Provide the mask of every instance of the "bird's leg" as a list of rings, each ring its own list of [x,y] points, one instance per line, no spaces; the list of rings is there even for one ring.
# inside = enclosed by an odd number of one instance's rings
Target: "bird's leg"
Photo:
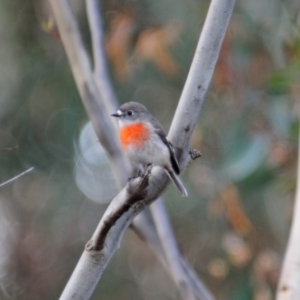
[[[147,166],[146,170],[145,171],[149,168],[153,167],[152,166],[152,163],[148,163]]]
[[[151,172],[151,169],[153,165],[151,164],[153,163],[148,163],[146,167],[145,167],[142,175],[144,176],[142,177],[147,176],[148,173]]]
[[[137,174],[138,175],[136,175],[129,177],[128,177],[127,181],[128,179],[128,182],[142,176],[139,175],[139,171]]]
[[[145,171],[145,170],[144,166],[140,165],[138,169],[137,177],[142,177]]]
[[[138,170],[136,174],[136,175],[133,176],[128,178],[128,182],[137,178],[142,177],[143,177],[143,175],[145,172],[145,170],[143,166],[141,165],[139,165]]]
[[[152,165],[152,163],[148,163],[146,166],[142,166],[142,168],[140,168],[138,173],[138,177],[144,178],[144,177],[148,176],[151,171]]]

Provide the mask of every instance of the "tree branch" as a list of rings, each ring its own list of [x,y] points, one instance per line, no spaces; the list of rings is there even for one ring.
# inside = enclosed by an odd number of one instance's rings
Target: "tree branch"
[[[151,217],[155,214],[146,213],[147,218],[141,218],[141,214],[139,214],[135,217],[135,221],[131,226],[136,226],[135,231],[139,234],[140,238],[144,241],[156,256],[162,265],[174,280],[174,281],[178,287],[178,284],[176,280],[179,276],[173,273],[174,268],[170,267],[168,262],[166,256],[169,252],[169,248],[174,242],[176,245],[176,240],[172,231],[168,233],[168,239],[172,238],[175,241],[168,244],[161,240],[165,237],[162,235],[158,236],[153,230],[149,230],[153,225],[154,220]],[[173,264],[178,264],[179,261],[182,266],[181,270],[188,279],[189,286],[192,286],[194,295],[195,295],[196,299],[205,300],[212,300],[214,299],[210,292],[207,289],[205,285],[201,282],[193,269],[182,255],[178,252],[178,257],[174,256],[174,261],[168,260]],[[161,218],[166,220],[157,222],[155,227],[160,227],[162,223],[166,222],[170,223],[168,219],[164,213],[158,212]],[[158,199],[152,203],[150,207],[156,205],[159,201],[163,205],[162,199]],[[165,243],[164,249],[168,249],[165,254],[162,248],[162,243]],[[163,226],[161,230],[168,230]],[[172,251],[173,255],[176,250]]]
[[[178,151],[178,157],[185,166],[189,158],[187,155],[193,131],[201,109],[218,58],[221,46],[227,29],[234,6],[235,0],[212,0],[208,12],[201,34],[186,82],[176,111],[170,129],[168,136],[173,145]]]
[[[158,197],[169,183],[167,175],[158,167],[153,167],[146,185],[141,189],[143,198],[140,193],[133,203],[128,204],[128,199],[132,199],[136,191],[131,185],[139,183],[141,179],[137,179],[127,185],[113,200],[103,217],[87,249],[83,254],[60,299],[88,299],[112,255],[117,250],[120,241],[126,229],[136,214]],[[187,83],[188,87],[184,89],[169,135],[174,145],[177,149],[183,166],[188,158],[188,146],[192,132],[198,117],[219,51],[233,8],[234,0],[213,0],[208,14],[207,21],[216,30],[204,29],[209,25],[205,25],[203,31],[211,34],[204,33],[205,37],[200,39]],[[114,147],[118,142],[114,139],[118,136],[106,128],[110,125],[104,107],[99,100],[99,85],[95,84],[89,61],[81,40],[75,19],[66,0],[50,0],[72,69],[77,84],[85,106],[101,142],[107,147],[116,174],[124,172],[124,162],[118,147]],[[117,207],[126,207],[126,203],[129,210],[122,210],[122,216],[115,214]],[[111,212],[114,217],[113,222],[109,223]],[[190,78],[194,72],[197,76],[195,80]],[[99,251],[89,250],[99,248]],[[206,66],[204,62],[209,59]],[[185,117],[187,122],[182,122]],[[105,127],[105,132],[100,129]],[[189,268],[187,263],[184,268]],[[205,56],[201,59],[200,54]]]
[[[30,172],[35,168],[33,167],[30,168],[23,172],[4,182],[0,184],[0,187],[2,187],[18,179],[24,175]]]
[[[17,145],[13,147],[11,147],[0,149],[0,153],[14,151],[18,149],[20,147]]]
[[[213,297],[207,289],[197,278],[195,274],[183,258],[180,252],[175,238],[172,232],[172,228],[168,218],[164,217],[166,216],[165,208],[161,199],[159,199],[150,205],[150,210],[152,211],[157,231],[163,248],[170,271],[174,280],[179,287],[179,292],[180,290],[183,299],[202,299],[213,300]]]
[[[138,220],[136,217],[133,221],[133,229],[139,234],[155,253],[158,258],[173,278],[181,293],[183,289],[192,288],[194,286],[188,284],[190,281],[188,272],[183,272],[181,279],[176,273],[172,272],[177,269],[171,267],[172,263],[176,264],[183,259],[181,252],[177,251],[178,256],[174,258],[173,262],[169,260],[168,265],[165,260],[165,256],[168,256],[169,251],[168,246],[176,247],[176,242],[173,231],[170,226],[166,212],[164,208],[164,204],[160,201],[160,207],[162,207],[162,212],[157,212],[157,210],[151,212],[154,218],[155,227],[163,231],[168,231],[169,238],[173,240],[175,245],[167,244],[163,247],[156,245],[150,245],[155,242],[151,239],[154,235],[156,238],[155,243],[164,242],[158,238],[153,222],[148,224],[148,227],[142,225],[142,221],[147,222],[146,217],[147,219],[146,213],[142,212]],[[112,111],[116,111],[117,107],[116,101],[109,79],[103,45],[104,45],[103,28],[98,0],[86,0],[87,13],[92,39],[93,54],[95,63],[94,77],[98,88],[99,93],[102,93],[102,98],[105,102],[107,114]],[[202,155],[199,150],[194,149],[190,151],[191,160],[194,160]],[[195,290],[195,294],[199,293],[199,295],[208,293],[202,283],[198,285],[203,286],[202,290]],[[156,223],[157,217],[155,217],[156,211],[159,215],[159,218],[166,221]],[[186,284],[182,285],[176,279],[184,280]],[[100,246],[103,241],[102,237],[99,237],[100,242]],[[166,224],[169,224],[168,228],[162,227]],[[91,245],[89,242],[88,249]],[[175,251],[170,248],[171,252]],[[165,255],[163,255],[162,251],[164,251]]]
[[[173,261],[169,260],[169,264],[166,263],[165,256],[169,256],[169,252],[174,253],[176,249],[168,249],[168,247],[178,247],[165,210],[163,202],[159,199],[162,209],[161,213],[156,210],[149,213],[153,215],[156,228],[162,231],[168,231],[169,239],[173,240],[175,244],[167,243],[166,242],[163,248],[160,246],[159,242],[163,243],[164,241],[158,238],[153,222],[147,222],[147,213],[148,209],[140,214],[139,217],[133,220],[133,228],[144,240],[154,252],[163,265],[170,274],[174,280],[179,289],[182,294],[184,289],[194,289],[195,295],[204,295],[209,294],[204,285],[199,280],[192,269],[189,271],[183,272],[181,277],[172,271],[177,269],[172,267],[173,262],[176,265],[178,261],[185,260],[177,248],[177,255],[173,257]],[[104,46],[103,28],[98,0],[86,0],[88,18],[92,39],[93,53],[95,64],[94,78],[97,84],[99,93],[102,93],[102,99],[106,101],[107,112],[116,111],[116,101],[109,79],[103,44]],[[195,149],[191,149],[189,153],[192,160],[194,160],[201,156],[201,152]],[[180,284],[177,280],[185,281],[185,285]],[[196,287],[189,283],[193,281],[197,283]],[[164,220],[166,222],[156,222],[157,219]],[[189,278],[192,272],[194,275],[193,279]],[[164,228],[165,224],[169,224],[168,228]],[[155,217],[156,212],[159,216],[159,218]],[[201,298],[206,299],[205,295]],[[144,226],[146,222],[148,226]],[[165,255],[163,255],[162,251],[164,251]]]
[[[107,112],[114,112],[118,107],[118,103],[117,101],[111,85],[108,72],[106,56],[105,57],[104,48],[103,24],[101,17],[99,5],[99,0],[86,0],[86,5],[89,24],[92,39],[92,43],[94,62],[94,75],[95,81],[99,91],[102,95],[102,99],[106,108]]]
[[[276,300],[295,300],[299,298],[300,292],[300,250],[300,209],[300,135],[299,133],[298,150],[298,160],[297,183],[297,188],[295,200],[295,204],[293,219],[291,227],[289,239],[283,264],[278,287]]]
[[[98,231],[96,230],[95,234],[91,240],[87,245],[86,249],[90,251],[91,250],[99,251],[102,250],[107,239],[107,236],[110,230],[122,216],[124,214],[135,204],[140,201],[144,199],[147,193],[147,189],[151,172],[152,167],[150,166],[143,175],[139,182],[138,187],[132,187],[132,179],[127,185],[127,191],[126,198],[122,200],[119,206],[112,206],[112,210],[107,209],[108,213],[106,212],[102,218],[102,224],[100,221],[100,226]],[[107,213],[107,218],[104,217]]]
[[[61,300],[74,299],[89,299],[98,281],[114,253],[119,247],[123,235],[135,216],[158,197],[158,192],[165,188],[167,181],[163,170],[159,167],[154,166],[147,169],[146,173],[143,177],[132,180],[126,185],[112,201],[105,212],[91,240],[88,244],[60,298]]]
[[[74,78],[86,110],[90,118],[96,133],[101,143],[105,145],[107,150],[112,167],[115,173],[123,175],[116,178],[120,187],[125,183],[123,181],[127,177],[124,166],[128,166],[128,161],[125,160],[120,147],[116,147],[119,143],[118,136],[111,124],[110,116],[106,112],[105,106],[103,104],[104,101],[98,91],[95,83],[90,61],[81,38],[77,23],[70,6],[68,0],[50,0],[55,17],[63,43],[65,47]],[[120,180],[121,176],[123,180]]]
[[[94,0],[87,0],[87,9],[90,28],[92,35],[93,50],[95,58],[95,66],[94,79],[97,85],[99,94],[102,94],[101,100],[106,102],[105,108],[108,116],[110,111],[115,111],[115,99],[113,95],[112,88],[107,79],[108,77],[108,73],[106,69],[106,65],[103,50],[103,37],[101,29],[102,27],[100,16],[98,13],[98,2]],[[77,42],[77,44],[67,43],[64,47],[69,47],[73,49],[81,49],[80,51],[85,51],[80,37],[77,37],[72,40]],[[96,237],[90,244],[89,242],[88,249],[92,247],[99,248],[93,243],[94,241],[97,245],[103,245],[102,235],[105,230],[102,230],[100,235],[98,232],[99,241]],[[115,173],[119,180],[119,182],[125,182],[124,173],[117,172]],[[109,152],[111,147],[106,147],[106,140],[101,139],[102,144],[104,145]],[[92,94],[87,97],[83,98],[84,102],[92,98]],[[77,29],[73,30],[73,34],[80,35]],[[89,114],[93,114],[93,110],[89,110]],[[122,165],[124,170],[126,171],[125,165]],[[140,228],[139,231],[140,233],[144,229]],[[153,232],[155,229],[152,224]],[[119,164],[118,160],[116,163],[114,164]],[[111,227],[107,226],[107,230]],[[133,227],[137,230],[137,226]],[[100,125],[93,125],[98,127]],[[103,128],[103,125],[100,127]],[[155,253],[158,255],[158,252]],[[115,136],[118,134],[114,134]],[[108,220],[108,224],[110,224]],[[173,276],[173,278],[177,278]],[[73,70],[74,73],[74,67]]]

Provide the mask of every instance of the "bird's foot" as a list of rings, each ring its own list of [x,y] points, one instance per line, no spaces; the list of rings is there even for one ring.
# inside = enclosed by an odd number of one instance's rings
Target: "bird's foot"
[[[127,181],[129,182],[141,176],[137,175],[135,176],[128,177]]]
[[[146,168],[142,169],[138,169],[138,171],[136,175],[128,178],[128,182],[135,179],[144,177],[148,172],[149,169],[152,168],[152,164],[150,163],[148,164],[147,164]]]
[[[139,169],[136,175],[134,176],[132,176],[128,178],[128,182],[135,179],[142,177],[144,173],[143,171]]]

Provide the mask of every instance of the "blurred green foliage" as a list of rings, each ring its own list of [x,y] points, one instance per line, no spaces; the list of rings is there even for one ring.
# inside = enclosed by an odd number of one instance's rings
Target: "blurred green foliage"
[[[290,223],[295,191],[299,121],[300,39],[299,31],[300,9],[299,1],[260,0],[248,1],[244,0],[237,3],[206,100],[193,136],[192,146],[201,150],[203,157],[189,166],[183,177],[189,192],[189,198],[182,202],[173,186],[166,192],[165,200],[182,251],[217,298],[223,300],[242,299],[269,300],[274,296]],[[73,80],[64,50],[53,24],[51,11],[47,2],[38,0],[0,0],[0,150],[17,146],[16,150],[0,152],[0,181],[4,182],[32,166],[34,171],[5,186],[0,187],[0,299],[57,299],[87,242],[107,205],[94,203],[81,193],[75,182],[75,167],[78,161],[78,142],[81,130],[88,120]],[[106,1],[101,2],[105,24],[106,45],[111,77],[117,96],[121,103],[131,100],[145,103],[163,125],[168,129],[185,81],[210,1],[129,1]],[[180,299],[175,286],[150,251],[132,232],[128,232],[92,298],[100,299]],[[88,31],[84,2],[73,0],[73,4],[87,47],[90,52],[90,35]]]

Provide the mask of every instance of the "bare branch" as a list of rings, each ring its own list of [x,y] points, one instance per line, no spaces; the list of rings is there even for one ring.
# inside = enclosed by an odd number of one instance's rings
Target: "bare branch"
[[[183,299],[193,299],[212,300],[213,297],[204,285],[198,283],[199,279],[193,280],[198,277],[188,271],[191,269],[182,257],[177,244],[176,240],[173,235],[171,225],[169,221],[165,216],[167,215],[162,201],[159,199],[150,205],[150,209],[153,213],[154,220],[159,237],[165,253],[167,262],[170,269],[170,272],[181,293]]]
[[[143,175],[137,187],[132,185],[132,179],[127,185],[127,198],[122,201],[118,207],[113,206],[113,210],[109,211],[108,208],[109,213],[105,219],[105,214],[102,219],[102,224],[100,221],[100,225],[103,224],[99,228],[95,233],[92,239],[88,244],[86,248],[88,250],[93,250],[98,251],[103,249],[109,231],[124,214],[135,204],[139,201],[145,198],[146,194],[152,167],[150,166]]]
[[[120,188],[124,183],[126,176],[124,166],[128,166],[128,161],[125,160],[120,147],[116,147],[119,143],[118,136],[111,124],[110,116],[106,112],[101,96],[98,92],[97,87],[95,83],[90,61],[81,38],[77,23],[69,3],[67,0],[50,0],[55,17],[59,30],[69,61],[77,86],[85,107],[90,118],[96,133],[101,143],[106,145],[112,167],[117,174],[122,174],[123,181],[118,177],[117,177]]]
[[[99,0],[86,0],[88,18],[92,39],[93,53],[95,64],[95,70],[94,72],[95,80],[97,84],[99,93],[102,93],[102,98],[106,103],[107,112],[116,111],[117,107],[115,97],[113,93],[108,74],[105,55],[104,52],[104,44],[103,29],[99,4]],[[147,241],[147,239],[154,236],[157,237],[155,228],[153,222],[146,227],[143,223],[146,223],[146,213],[142,212],[138,219],[136,217],[133,221],[133,228],[140,236],[142,235],[145,240],[156,254],[159,259],[172,275],[172,270],[169,270],[162,251],[168,251],[167,249],[157,245],[161,241],[157,238],[155,239],[156,244],[151,246],[154,241],[153,240]],[[167,220],[169,220],[164,209],[165,216],[160,212],[160,216]],[[169,229],[169,234],[174,240],[174,235],[171,229]],[[92,242],[98,240],[97,238],[87,245],[89,250],[90,247],[95,247],[95,245],[90,246]],[[101,245],[103,241],[101,237],[99,237],[99,243]],[[175,281],[177,276],[172,276]],[[156,226],[164,226],[160,224]],[[144,222],[140,221],[144,219]],[[135,223],[139,222],[139,224]]]
[[[33,167],[30,168],[23,172],[10,179],[6,181],[1,184],[0,183],[0,187],[2,187],[18,179],[24,175],[30,172],[35,168]]]
[[[155,255],[159,262],[160,262],[167,272],[170,272],[170,268],[168,266],[164,252],[161,244],[160,239],[155,229],[155,226],[152,214],[151,215],[150,209],[146,209],[139,214],[134,218],[134,222],[130,225],[135,231],[141,240],[145,242],[146,244]]]
[[[89,25],[92,38],[92,43],[94,62],[95,65],[94,70],[94,75],[95,81],[99,91],[102,95],[102,99],[106,107],[108,112],[116,111],[118,104],[112,88],[110,83],[108,71],[107,66],[107,62],[104,50],[104,45],[103,26],[99,6],[99,0],[86,0],[87,13],[88,17]]]
[[[129,182],[127,185],[112,201],[101,220],[91,240],[87,246],[60,298],[61,300],[74,299],[89,299],[98,281],[114,253],[119,247],[120,242],[126,230],[132,221],[134,217],[153,201],[158,197],[157,186],[162,190],[166,184],[167,178],[161,176],[165,172],[159,167],[154,166],[148,169],[145,176],[141,178],[137,178]],[[102,241],[102,237],[106,237],[101,249],[97,251],[93,250],[95,245],[100,246],[97,241]],[[120,206],[123,210],[122,215],[118,217]]]
[[[144,241],[156,256],[162,265],[174,280],[176,284],[176,278],[181,277],[176,275],[173,271],[176,268],[170,268],[166,256],[169,252],[169,247],[175,247],[176,241],[173,232],[169,232],[168,240],[173,239],[170,243],[163,241],[165,236],[161,233],[159,237],[151,228],[153,225],[154,220],[152,218],[154,214],[146,213],[147,218],[143,217],[143,219],[139,213],[135,218],[135,222],[130,226],[136,226],[135,231],[139,234],[140,238]],[[181,271],[185,273],[185,275],[188,279],[189,286],[192,286],[194,295],[195,295],[196,299],[205,300],[213,300],[213,297],[206,287],[198,277],[193,269],[186,260],[181,254],[178,250],[174,249],[171,254],[174,258],[174,262],[169,260],[172,264],[177,264],[179,260],[181,265]],[[160,223],[170,222],[169,221],[165,214],[159,211],[158,210],[158,215],[165,220],[155,223],[156,227],[161,227],[163,228],[158,230],[167,232],[166,226],[170,228],[168,224],[165,225]],[[150,207],[155,206],[159,201],[163,205],[162,199],[159,199],[152,203]],[[162,244],[164,244],[164,248],[168,250],[165,254],[162,250]],[[178,252],[178,256],[174,255],[175,252]]]
[[[0,149],[0,153],[6,152],[13,151],[17,150],[19,147],[17,144],[16,146],[7,148]]]
[[[183,163],[184,167],[188,162],[188,151],[192,134],[202,106],[219,54],[222,43],[227,29],[234,6],[235,0],[212,0],[209,9],[201,34],[190,70],[173,120],[168,136],[174,147],[177,148],[179,160]]]
[[[105,65],[104,65],[101,47],[102,34],[97,34],[97,27],[101,20],[96,15],[97,9],[97,5],[94,0],[92,0],[87,2],[88,12],[90,20],[90,27],[92,31],[93,46],[95,55],[101,54],[102,58],[97,60],[95,58],[97,71],[105,69]],[[60,32],[63,37],[67,34],[74,34],[73,38],[62,38],[66,48],[70,50],[66,52],[70,56],[73,52],[75,48],[80,52],[85,52],[77,27],[72,30],[66,31],[66,28],[74,26],[75,22],[74,18],[69,11],[68,17],[62,20],[60,23],[64,23],[59,26]],[[106,230],[102,229],[102,231],[97,233],[98,238],[94,238],[88,245],[88,249],[93,248],[97,249],[103,245],[103,233],[108,231],[116,220],[110,221],[106,221]],[[80,54],[85,57],[86,64],[81,64],[78,69],[74,67],[72,68],[75,78],[80,76],[75,72],[82,73],[79,68],[86,68],[85,72],[89,78],[91,71],[86,54]],[[80,90],[82,90],[83,100],[84,103],[93,100],[94,95],[90,93],[86,82]],[[103,85],[102,81],[103,77],[98,74],[100,73],[95,72],[95,81],[97,77],[98,87],[100,81],[102,88],[98,88],[99,93],[109,89],[110,84],[106,81]],[[103,123],[100,127],[98,122],[104,120],[96,115],[93,119],[95,120],[94,127],[99,128],[105,128],[109,132],[111,136],[117,136],[117,134],[112,132],[111,128],[104,124]],[[57,15],[56,11],[59,10],[61,14],[66,10],[71,8],[67,8],[67,3],[64,4],[60,3],[54,3],[56,10],[54,11],[56,18],[62,19],[62,15]],[[124,182],[124,173],[118,172],[114,172],[119,179],[119,182]],[[107,139],[102,138],[101,143],[106,146],[106,148],[110,154],[111,147],[107,146]],[[79,64],[81,62],[77,62],[76,55],[72,55],[76,58],[70,59],[69,57],[70,62],[74,61]],[[89,115],[95,115],[95,111],[92,109],[88,110]],[[110,98],[102,94],[101,102]],[[120,165],[120,160],[112,162],[117,165]],[[121,164],[124,170],[126,169],[126,164]],[[89,102],[84,106],[89,107]],[[114,154],[112,158],[113,159],[117,158]],[[58,6],[64,5],[62,9]],[[106,112],[108,109],[108,105],[106,105]],[[77,54],[77,59],[81,55]],[[153,224],[151,229],[154,230]],[[168,179],[166,176],[164,180]],[[156,253],[158,256],[158,251]]]
[[[92,45],[94,61],[95,67],[94,66],[95,73],[98,73],[99,78],[108,78],[107,74],[106,61],[103,46],[104,45],[103,40],[104,40],[103,33],[103,26],[101,18],[101,14],[99,14],[99,0],[86,0],[86,5],[89,25],[92,38]],[[116,105],[117,107],[117,102]]]
[[[297,189],[296,193],[293,219],[290,232],[289,240],[287,246],[285,257],[283,263],[282,271],[280,277],[280,281],[278,287],[276,300],[294,300],[299,298],[300,292],[300,255],[299,251],[300,245],[300,187],[300,136],[299,134],[298,149],[298,160],[297,183]]]
[[[111,257],[116,250],[125,231],[136,214],[153,201],[163,192],[169,182],[167,175],[159,167],[153,167],[147,184],[143,189],[143,197],[137,197],[133,204],[128,205],[128,199],[134,198],[136,189],[131,189],[133,182],[129,183],[128,187],[122,190],[107,209],[92,239],[89,249],[102,249],[98,251],[84,251],[82,256],[65,290],[60,299],[88,299]],[[233,8],[234,0],[213,0],[208,14],[207,21],[210,25],[203,26],[204,36],[200,39],[189,76],[174,119],[169,135],[180,156],[183,167],[188,159],[188,144],[198,116],[218,55],[219,51]],[[109,127],[108,116],[105,112],[105,107],[101,104],[103,100],[99,101],[99,86],[95,82],[88,57],[82,43],[74,16],[66,0],[50,0],[54,11],[61,36],[67,52],[74,76],[85,106],[101,142],[107,147],[113,167],[116,173],[124,173],[124,161],[119,147],[115,147],[117,135]],[[127,202],[128,211],[123,209],[120,218],[116,213],[119,207],[126,207]],[[111,222],[110,212],[115,217]],[[206,27],[212,25],[213,31]],[[105,132],[100,129],[105,127]],[[185,268],[190,268],[186,263]],[[191,78],[196,74],[195,79]],[[134,182],[139,182],[137,178]]]
[[[173,271],[176,268],[170,268],[168,263],[166,257],[169,251],[169,247],[172,247],[172,244],[176,244],[173,232],[169,232],[169,239],[173,238],[174,242],[171,242],[170,244],[163,242],[165,241],[159,242],[164,238],[163,234],[158,237],[153,231],[154,230],[149,230],[153,224],[152,216],[155,214],[151,214],[153,215],[148,214],[147,222],[145,222],[145,218],[140,218],[141,214],[137,215],[135,218],[135,222],[133,226],[137,225],[136,231],[139,235],[149,247],[156,255],[160,262],[176,283],[176,278],[178,278]],[[182,266],[182,271],[188,279],[189,286],[192,286],[194,295],[196,296],[196,299],[205,300],[213,300],[214,298],[201,281],[198,277],[193,269],[182,255],[178,252],[179,256],[177,258],[175,255],[175,265],[179,260]],[[155,224],[157,228],[158,227],[162,226],[162,231],[166,230],[161,223],[169,222],[164,213],[158,212],[160,215],[160,217],[166,219],[164,222],[158,222]],[[164,248],[168,250],[163,256],[162,244],[165,243]],[[159,199],[151,204],[151,206],[156,205],[157,202],[163,200]]]
[[[194,274],[194,282],[196,277],[193,271],[182,273],[183,280],[186,284],[182,285],[178,282],[177,283],[178,276],[173,272],[174,268],[169,268],[162,251],[168,256],[169,251],[174,252],[176,251],[168,248],[169,247],[177,247],[175,238],[170,225],[166,228],[164,228],[165,224],[169,224],[167,214],[164,208],[164,204],[160,201],[160,207],[162,207],[162,211],[153,210],[154,221],[160,219],[166,221],[156,223],[156,228],[158,228],[162,231],[168,231],[169,239],[173,240],[175,244],[165,243],[163,250],[160,244],[162,239],[159,240],[155,230],[153,222],[147,222],[148,218],[147,218],[150,214],[144,211],[137,217],[133,221],[133,228],[144,240],[155,253],[158,258],[176,282],[181,294],[184,290],[193,288],[195,287],[188,283],[193,281],[190,277],[190,273]],[[109,103],[106,103],[107,113],[116,110],[116,101],[110,83],[107,68],[103,45],[104,45],[103,29],[99,4],[99,0],[86,0],[88,19],[92,38],[92,42],[95,65],[95,69],[94,73],[99,93],[102,93],[102,99]],[[197,285],[195,289],[195,294],[203,295],[209,294],[203,284],[196,279]],[[191,149],[189,153],[192,160],[194,160],[201,156],[201,152],[195,149]],[[174,264],[184,259],[178,249],[177,250],[178,256],[174,256]],[[159,216],[159,218],[155,217],[156,212]],[[169,264],[173,263],[169,259]],[[197,289],[200,285],[201,289]]]
[[[144,177],[132,180],[127,185],[112,201],[101,220],[91,240],[87,245],[85,250],[72,275],[60,299],[62,300],[73,299],[89,299],[90,296],[113,254],[119,247],[120,242],[126,230],[136,215],[157,198],[157,194],[156,187],[163,188],[166,182],[160,175],[164,173],[160,167],[153,167],[148,169]],[[184,299],[191,299],[212,300],[213,298],[203,285],[198,280],[186,261],[181,258],[174,244],[170,259],[167,263],[164,257],[160,256],[160,260],[170,273],[180,285],[180,291],[192,288],[183,294]],[[175,263],[179,270],[171,270],[169,263],[173,265],[176,258],[180,261]],[[150,245],[156,245],[156,251],[160,248],[159,243],[155,242]],[[189,281],[186,281],[184,274],[188,274]],[[147,241],[158,238],[152,236],[151,239],[147,237]],[[153,230],[147,233],[152,234]],[[163,211],[160,216],[164,216]],[[173,243],[171,239],[168,243]],[[159,250],[159,255],[163,252]]]

